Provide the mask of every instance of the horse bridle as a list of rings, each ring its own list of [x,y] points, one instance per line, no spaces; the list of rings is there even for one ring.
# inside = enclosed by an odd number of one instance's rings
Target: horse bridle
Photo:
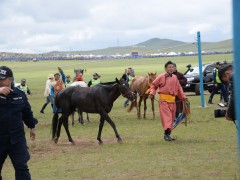
[[[125,93],[122,93],[120,89],[119,90],[120,94],[124,97],[127,98],[128,94],[130,94],[134,95],[136,94],[132,91],[131,90]],[[124,84],[123,83],[123,85],[124,85]]]

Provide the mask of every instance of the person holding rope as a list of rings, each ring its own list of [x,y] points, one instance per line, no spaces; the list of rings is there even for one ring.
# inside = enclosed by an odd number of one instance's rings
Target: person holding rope
[[[150,90],[149,98],[153,99],[155,94],[158,89],[159,99],[159,110],[162,124],[164,131],[164,140],[167,141],[172,141],[176,140],[169,135],[171,134],[173,127],[173,122],[175,118],[176,110],[175,98],[177,97],[181,100],[185,100],[187,99],[176,75],[173,74],[174,70],[174,64],[172,61],[168,61],[165,65],[165,70],[166,72],[160,75],[153,81],[151,85]]]

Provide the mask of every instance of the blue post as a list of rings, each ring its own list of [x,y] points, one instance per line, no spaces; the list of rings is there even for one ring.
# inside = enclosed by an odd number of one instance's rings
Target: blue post
[[[205,107],[204,94],[203,80],[202,65],[202,61],[201,46],[201,41],[200,32],[197,32],[197,37],[198,53],[199,69],[200,85],[201,101],[201,106],[204,107]]]
[[[235,108],[237,123],[238,131],[237,129],[238,135],[238,157],[240,161],[240,134],[239,130],[240,126],[240,103],[239,105],[240,99],[240,78],[238,77],[240,73],[240,31],[240,25],[239,21],[240,17],[240,1],[238,0],[233,0],[232,6],[233,8],[233,42],[234,60],[234,88]],[[240,167],[240,162],[239,165]]]

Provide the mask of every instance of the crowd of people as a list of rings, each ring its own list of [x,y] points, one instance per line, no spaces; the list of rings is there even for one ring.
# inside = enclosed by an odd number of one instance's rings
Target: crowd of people
[[[95,85],[101,83],[100,77],[102,77],[97,73],[93,73],[93,77],[86,85],[86,83],[83,79],[83,74],[77,71],[75,72],[75,76],[73,79],[75,80],[72,80],[70,75],[65,75],[64,70],[63,72],[62,68],[58,67],[58,72],[53,75],[54,74],[49,74],[46,83],[45,88],[44,95],[46,98],[46,100],[42,107],[40,111],[42,113],[44,113],[44,110],[50,102],[54,113],[56,112],[56,106],[55,108],[54,98],[55,94],[64,89],[68,87],[73,86],[90,87]],[[86,68],[85,71],[86,73]]]

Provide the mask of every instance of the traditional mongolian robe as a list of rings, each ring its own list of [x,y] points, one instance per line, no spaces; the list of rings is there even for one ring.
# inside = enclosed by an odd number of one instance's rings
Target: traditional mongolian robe
[[[158,90],[159,98],[159,108],[162,125],[165,131],[169,128],[171,131],[173,127],[173,120],[175,119],[176,107],[175,100],[176,96],[181,100],[186,98],[185,94],[184,94],[181,86],[176,75],[172,74],[164,73],[160,75],[152,82],[150,89],[150,94],[155,95],[157,90]]]

